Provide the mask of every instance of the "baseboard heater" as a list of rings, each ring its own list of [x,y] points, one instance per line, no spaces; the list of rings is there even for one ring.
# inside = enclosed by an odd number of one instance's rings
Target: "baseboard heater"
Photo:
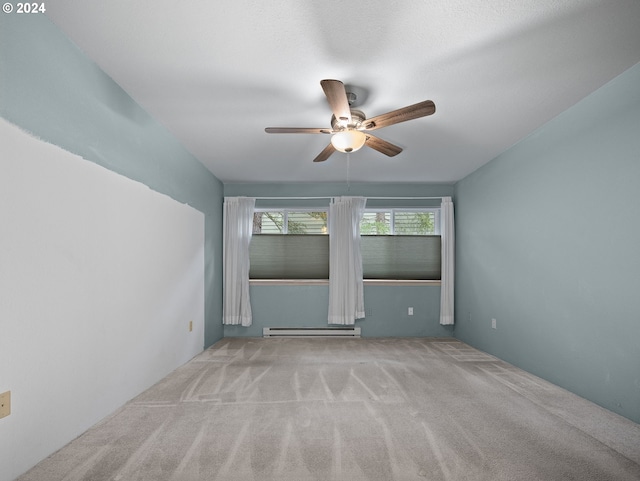
[[[287,327],[267,327],[263,329],[263,337],[347,337],[361,337],[361,327],[327,327],[311,328],[299,327],[295,328]]]

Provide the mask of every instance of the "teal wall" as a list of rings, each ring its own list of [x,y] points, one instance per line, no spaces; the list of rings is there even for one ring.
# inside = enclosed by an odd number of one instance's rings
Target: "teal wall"
[[[356,326],[361,327],[363,337],[413,337],[420,336],[449,337],[453,335],[452,327],[439,325],[440,295],[440,286],[365,286],[364,294],[366,318],[356,321]],[[251,286],[250,292],[253,315],[253,325],[248,328],[236,326],[224,326],[224,337],[250,336],[262,336],[262,327],[327,327],[328,286],[292,286]],[[315,184],[225,184],[224,191],[226,196],[283,197],[295,197],[336,196],[345,195],[377,197],[413,197],[452,196],[454,186],[441,184],[367,184],[319,183]],[[440,206],[440,200],[410,201],[395,201],[395,205],[415,205]],[[256,205],[302,205],[302,201],[258,201]],[[328,200],[309,200],[306,205],[328,205]],[[407,316],[407,307],[414,307],[414,316]],[[378,201],[377,205],[388,204],[392,201]],[[372,198],[367,205],[371,206],[377,203]]]
[[[366,317],[356,321],[356,327],[362,328],[362,337],[453,337],[453,327],[439,325],[440,286],[365,286],[364,293]],[[224,326],[225,337],[262,337],[262,327],[326,327],[328,314],[328,286],[251,286],[250,293],[253,316],[253,323],[251,327]],[[414,316],[408,316],[407,307],[414,307]]]
[[[180,145],[170,133],[154,120],[113,81],[90,60],[44,15],[14,15],[0,15],[0,116],[39,138],[146,185],[179,201],[190,205],[205,214],[205,346],[210,345],[222,337],[222,294],[221,251],[222,199],[223,187],[220,181]]]
[[[456,337],[640,423],[640,182],[640,63],[586,98],[493,161],[459,182],[455,188],[457,237],[456,304]],[[497,329],[491,329],[491,318],[497,319]]]

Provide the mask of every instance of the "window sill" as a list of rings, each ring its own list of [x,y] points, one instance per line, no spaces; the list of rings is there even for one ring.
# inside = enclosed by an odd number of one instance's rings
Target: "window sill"
[[[373,279],[364,279],[364,285],[387,286],[440,286],[442,281],[438,280],[399,280]]]
[[[250,279],[250,285],[265,286],[296,285],[294,286],[319,286],[328,285],[329,281],[325,279]],[[441,280],[396,280],[374,279],[364,279],[364,285],[383,286],[441,286]]]

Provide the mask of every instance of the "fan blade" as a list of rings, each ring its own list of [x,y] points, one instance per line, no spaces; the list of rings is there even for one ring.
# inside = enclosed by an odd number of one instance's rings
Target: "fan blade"
[[[341,81],[326,79],[321,81],[321,85],[323,89],[333,113],[336,118],[346,124],[351,124],[352,120],[351,116],[351,112],[344,85]]]
[[[430,99],[410,106],[386,113],[366,120],[362,123],[363,127],[360,127],[364,130],[373,130],[414,119],[431,115],[435,112],[435,104]]]
[[[266,133],[295,133],[318,134],[322,133],[327,134],[333,133],[331,129],[321,128],[300,128],[278,127],[269,127],[264,129]]]
[[[392,157],[402,152],[402,148],[388,142],[372,135],[366,134],[366,138],[365,145],[374,149],[390,157]]]
[[[336,149],[334,147],[330,142],[325,149],[312,161],[315,162],[322,162],[326,160],[334,153]]]

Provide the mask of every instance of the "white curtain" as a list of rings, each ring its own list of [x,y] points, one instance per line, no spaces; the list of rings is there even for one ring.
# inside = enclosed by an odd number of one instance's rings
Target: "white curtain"
[[[442,263],[441,272],[441,297],[440,320],[441,325],[454,325],[454,263],[455,257],[454,216],[453,205],[451,197],[443,197],[441,205],[441,259]]]
[[[255,199],[246,197],[226,197],[224,201],[223,222],[223,276],[224,280],[223,315],[223,324],[248,326],[252,325],[252,315],[249,294],[249,246],[251,239],[253,227],[253,215],[255,203]]]
[[[363,277],[360,244],[360,225],[367,199],[360,197],[341,197],[333,200],[330,206],[329,216],[330,254],[329,303],[328,320],[329,324],[353,325],[356,319],[364,317]]]

